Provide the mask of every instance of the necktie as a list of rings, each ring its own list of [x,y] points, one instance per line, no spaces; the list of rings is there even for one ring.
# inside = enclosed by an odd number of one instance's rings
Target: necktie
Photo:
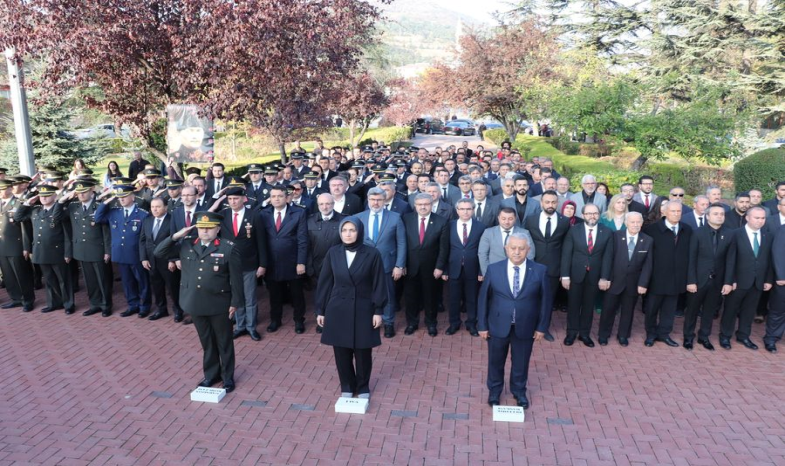
[[[277,217],[275,225],[276,231],[280,231],[282,221],[281,212],[277,212]]]
[[[587,240],[588,251],[591,255],[594,245],[593,239],[593,235],[592,233],[593,229],[591,227],[588,232],[588,242]]]
[[[379,215],[378,213],[374,213],[374,217],[372,229],[372,239],[373,241],[377,241],[379,236],[379,231],[380,227],[379,220]]]
[[[469,199],[470,197],[468,193],[464,195],[464,198]]]
[[[760,245],[758,239],[758,233],[754,231],[753,236],[754,236],[753,243],[753,249],[754,255],[756,258],[758,257]]]
[[[233,222],[233,232],[235,237],[237,237],[238,233],[238,213],[236,212],[234,213]]]
[[[257,185],[256,183],[254,186],[254,191],[258,191],[259,187],[258,183]]]
[[[217,180],[215,183],[215,191],[216,193],[220,191],[221,189],[221,182]]]
[[[674,243],[677,243],[678,241],[678,237],[677,230],[676,226],[672,226],[671,229],[673,231],[674,235]]]
[[[628,244],[628,260],[632,259],[635,247],[636,241],[635,237],[630,237]]]
[[[677,233],[677,231],[676,226],[672,226],[671,229],[673,232],[675,236]]]
[[[85,212],[86,213],[88,209],[87,206],[88,205],[83,205],[83,212]]]
[[[126,208],[124,211],[125,216],[124,214],[125,221],[127,221],[129,217],[129,212]]]
[[[313,189],[309,189],[308,191],[308,195],[309,197],[313,197]]]
[[[462,240],[464,246],[467,244],[468,240],[468,236],[467,223],[463,223]]]
[[[510,230],[505,230],[504,246],[506,246],[508,240],[511,232]]]
[[[447,199],[447,189],[445,186],[443,189],[443,198]]]
[[[153,230],[153,239],[155,239],[160,229],[160,225],[161,219],[156,219],[155,222]]]
[[[422,245],[424,240],[425,230],[425,218],[421,217],[420,227],[419,232],[419,241],[420,245]]]
[[[191,225],[192,220],[191,217],[191,213],[190,211],[186,211],[186,219],[185,224],[186,222],[186,227],[190,227]]]
[[[704,220],[702,216],[700,217],[699,218],[699,227],[705,226],[704,225]]]
[[[513,296],[516,297],[520,290],[520,267],[514,265],[513,270],[514,268],[513,287]],[[514,312],[513,314],[513,322],[514,320]]]
[[[712,229],[712,240],[713,252],[716,253],[718,241],[717,240],[717,230]]]
[[[479,220],[481,220],[482,216],[482,202],[478,203],[476,213],[476,218]]]
[[[545,230],[545,238],[547,239],[551,237],[552,231],[551,216],[547,217],[547,218]]]
[[[645,206],[648,210],[650,206],[649,195],[650,194],[646,194],[645,197]]]

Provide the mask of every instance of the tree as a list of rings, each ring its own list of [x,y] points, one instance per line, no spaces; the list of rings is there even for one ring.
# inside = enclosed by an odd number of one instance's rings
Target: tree
[[[388,83],[390,90],[390,95],[389,102],[382,114],[384,120],[398,126],[404,126],[409,124],[425,112],[420,99],[415,80],[397,79]]]
[[[383,90],[368,72],[347,76],[343,81],[338,83],[338,87],[332,104],[334,113],[340,116],[349,129],[349,142],[354,147],[363,137],[371,122],[378,117],[387,104],[387,98]],[[359,129],[359,134],[355,139],[355,131]]]

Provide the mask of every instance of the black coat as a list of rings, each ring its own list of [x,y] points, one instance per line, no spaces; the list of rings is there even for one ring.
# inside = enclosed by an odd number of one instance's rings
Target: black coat
[[[346,216],[350,216],[358,213],[364,210],[363,207],[362,202],[359,196],[352,194],[344,193],[345,201],[343,209],[340,213]]]
[[[245,207],[242,221],[238,228],[238,232],[237,236],[234,235],[233,226],[233,213],[232,209],[227,209],[223,211],[224,218],[220,226],[220,237],[234,242],[234,248],[238,250],[241,256],[242,268],[244,272],[255,271],[260,267],[267,268],[268,264],[266,245],[267,240],[265,229],[258,211]]]
[[[759,253],[756,259],[745,228],[734,230],[726,259],[725,284],[731,285],[735,283],[740,290],[755,288],[762,291],[764,283],[773,283],[773,275],[771,267],[771,251],[773,240],[772,236],[764,227],[759,232]]]
[[[562,250],[560,272],[561,276],[570,278],[571,282],[582,283],[586,279],[597,281],[601,279],[610,280],[613,255],[612,231],[603,225],[597,224],[593,236],[593,250],[589,253],[587,244],[585,223],[570,229],[565,238]]]
[[[712,234],[713,229],[707,224],[703,226],[693,231],[690,243],[689,262],[687,277],[687,284],[694,284],[701,288],[705,286],[713,277],[719,277],[719,280],[724,280],[727,251],[731,242],[733,231],[722,225],[717,231],[717,247],[715,253],[713,245]]]
[[[479,261],[479,248],[480,240],[485,230],[485,225],[476,220],[472,220],[471,230],[468,236],[466,245],[463,244],[462,235],[458,234],[458,226],[459,220],[451,220],[449,224],[450,249],[447,269],[444,274],[454,279],[460,278],[462,273],[466,274],[470,279],[478,277],[481,273]]]
[[[307,220],[308,238],[308,257],[306,267],[306,271],[309,276],[318,278],[324,261],[329,250],[336,245],[341,244],[341,240],[339,230],[340,221],[346,216],[334,211],[331,220],[324,222],[320,211],[309,216]]]
[[[539,225],[540,214],[527,217],[524,223],[525,230],[528,230],[535,248],[535,262],[546,265],[547,269],[547,275],[551,277],[560,277],[561,258],[563,241],[570,229],[569,219],[560,214],[556,213],[557,218],[555,223],[552,227],[552,232],[550,237],[546,239],[540,230]]]
[[[637,235],[635,247],[631,261],[629,257],[627,239],[628,233],[625,229],[613,233],[614,250],[612,271],[610,279],[612,283],[608,293],[618,295],[623,292],[636,294],[638,287],[647,287],[651,276],[653,251],[653,243],[651,238],[642,232]]]
[[[643,231],[652,238],[654,243],[654,251],[652,277],[647,293],[665,295],[678,295],[686,291],[687,279],[687,271],[689,263],[689,252],[692,230],[681,221],[678,226],[678,237],[674,237],[673,233],[665,224],[665,219],[660,220],[648,226]]]
[[[729,229],[734,230],[744,227],[746,224],[746,216],[738,214],[738,213],[734,208],[728,212],[726,212],[725,220],[723,225],[729,228]]]
[[[423,244],[419,243],[419,226],[420,218],[416,211],[403,216],[407,241],[407,275],[415,276],[421,273],[432,275],[435,269],[445,270],[449,253],[449,220],[431,213],[425,233]]]
[[[269,269],[265,277],[269,280],[276,281],[289,281],[298,279],[296,271],[297,264],[307,265],[308,244],[307,223],[307,214],[304,209],[294,206],[288,206],[279,231],[275,229],[275,209],[269,206],[260,212],[263,226],[266,231],[267,243],[267,254]]]
[[[171,214],[166,214],[161,223],[161,226],[157,236],[153,237],[153,229],[156,218],[152,215],[147,216],[143,221],[140,234],[139,253],[140,261],[149,261],[154,269],[157,260],[171,261],[178,259],[178,252],[174,249],[167,258],[157,258],[154,254],[155,248],[165,239],[170,236],[171,224]]]
[[[373,315],[381,315],[387,303],[387,282],[380,253],[375,248],[364,245],[360,245],[350,269],[348,265],[344,245],[337,245],[330,249],[324,261],[319,278],[315,299],[316,313],[325,317],[321,343],[326,345],[359,349],[376,347],[381,345],[379,329],[373,329]]]

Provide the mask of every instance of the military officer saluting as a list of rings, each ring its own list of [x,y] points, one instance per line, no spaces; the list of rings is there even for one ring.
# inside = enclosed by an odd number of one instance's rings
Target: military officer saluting
[[[70,241],[67,241],[63,222],[69,220],[62,205],[56,201],[56,195],[57,187],[49,185],[39,185],[37,194],[21,205],[17,210],[14,216],[14,222],[32,221],[32,262],[40,266],[47,293],[47,306],[41,310],[45,313],[65,308],[65,314],[74,314],[74,298],[71,277],[67,264],[72,256]],[[41,205],[32,206],[39,199]]]
[[[96,223],[109,225],[111,237],[111,260],[119,266],[128,309],[120,314],[123,318],[137,313],[141,319],[150,314],[151,297],[148,274],[141,264],[139,252],[140,238],[143,220],[149,215],[148,211],[139,208],[135,203],[135,199],[133,195],[134,188],[129,185],[114,185],[114,198],[110,196],[99,205],[95,212],[94,218]],[[116,197],[120,206],[114,207],[109,207]]]
[[[167,195],[164,199],[167,207],[167,212],[171,214],[175,209],[183,205],[181,197],[183,182],[177,179],[166,179],[165,183],[167,190]]]
[[[178,251],[182,274],[181,281],[180,304],[184,311],[190,313],[199,336],[204,353],[203,360],[204,378],[198,386],[209,387],[222,380],[227,393],[235,389],[234,377],[235,359],[231,318],[238,307],[244,306],[242,263],[239,251],[228,241],[217,238],[224,215],[211,212],[198,212],[195,225],[182,229],[159,244],[153,252],[157,258],[168,259],[173,251]],[[195,226],[198,231],[198,237],[186,236]]]
[[[11,301],[0,306],[3,310],[22,306],[25,313],[32,310],[35,298],[33,284],[32,269],[27,261],[30,249],[30,239],[23,227],[23,223],[14,221],[14,215],[22,201],[13,195],[12,189],[15,183],[12,179],[1,179],[0,184],[0,267],[6,288]]]
[[[74,190],[60,199],[60,203],[66,204],[67,214],[70,220],[73,259],[80,261],[90,304],[90,308],[82,314],[88,316],[101,312],[104,317],[110,316],[112,307],[112,286],[113,282],[111,266],[111,237],[109,225],[96,223],[95,218],[95,213],[100,203],[93,192],[95,181],[91,180],[79,180],[73,183]]]
[[[160,171],[155,169],[150,168],[143,171],[147,186],[141,190],[139,194],[148,204],[155,197],[163,197],[166,201],[168,198],[167,189]]]
[[[264,202],[258,199],[265,199],[265,196],[269,195],[269,188],[262,179],[263,175],[263,165],[254,163],[247,165],[249,182],[245,185],[246,195],[249,199],[253,199],[252,204],[256,205],[257,202]]]

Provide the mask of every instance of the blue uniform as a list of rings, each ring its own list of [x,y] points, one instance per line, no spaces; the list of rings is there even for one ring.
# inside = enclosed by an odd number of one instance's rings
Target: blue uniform
[[[139,255],[140,236],[142,231],[142,223],[149,213],[135,205],[127,219],[124,218],[125,214],[123,207],[110,207],[103,203],[96,209],[94,218],[96,223],[106,223],[110,226],[111,240],[111,260],[119,265],[125,295],[129,309],[137,311],[141,314],[148,314],[151,306],[151,296],[147,271],[142,267]]]

